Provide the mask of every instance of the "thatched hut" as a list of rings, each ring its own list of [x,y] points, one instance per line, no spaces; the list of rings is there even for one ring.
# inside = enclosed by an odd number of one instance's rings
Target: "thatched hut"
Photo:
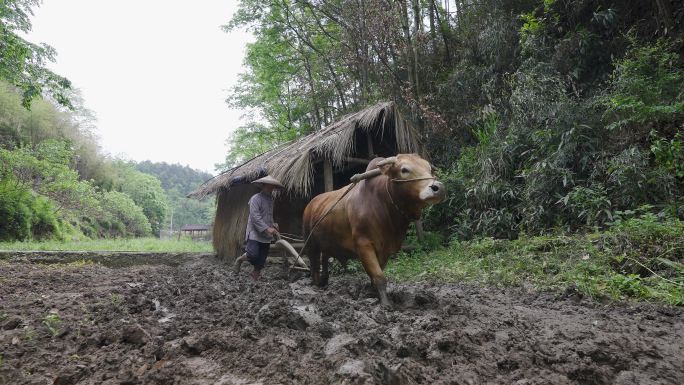
[[[352,174],[364,172],[369,161],[377,156],[387,157],[398,153],[421,152],[416,132],[402,116],[394,102],[384,102],[342,117],[327,127],[262,154],[207,181],[188,196],[200,199],[215,193],[217,197],[217,209],[213,230],[213,245],[219,258],[231,261],[242,252],[248,213],[248,199],[259,190],[249,182],[269,174],[280,180],[287,187],[285,191],[276,196],[274,204],[274,218],[279,224],[282,233],[301,234],[303,210],[313,196],[347,185]]]

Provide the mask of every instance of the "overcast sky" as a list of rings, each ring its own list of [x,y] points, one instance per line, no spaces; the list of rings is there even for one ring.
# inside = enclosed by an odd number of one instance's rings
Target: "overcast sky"
[[[199,0],[195,1],[157,0],[44,0],[32,19],[34,29],[28,37],[33,43],[44,42],[58,50],[57,62],[49,66],[56,72],[70,79],[75,87],[81,90],[87,108],[96,113],[101,146],[110,154],[140,161],[146,159],[186,165],[215,174],[214,164],[223,161],[227,150],[224,142],[240,123],[241,112],[229,109],[224,101],[241,68],[245,45],[250,36],[243,32],[225,33],[219,27],[228,21],[235,10],[237,0]]]

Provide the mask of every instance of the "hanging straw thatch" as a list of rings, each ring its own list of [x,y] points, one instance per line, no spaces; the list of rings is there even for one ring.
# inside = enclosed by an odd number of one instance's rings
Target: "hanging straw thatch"
[[[306,197],[311,191],[313,183],[313,161],[320,159],[329,159],[335,167],[342,165],[344,161],[354,150],[354,136],[357,129],[363,132],[377,131],[381,137],[389,130],[393,130],[398,152],[418,152],[416,134],[400,114],[394,102],[382,102],[355,113],[344,116],[328,127],[262,154],[209,180],[188,196],[201,199],[222,189],[230,189],[236,184],[249,182],[258,178],[266,172],[283,183],[289,193]]]
[[[281,230],[296,233],[301,230],[301,215],[314,187],[314,166],[317,161],[328,158],[335,169],[344,169],[346,160],[355,153],[356,135],[368,133],[376,143],[381,142],[394,152],[419,152],[417,136],[400,114],[393,102],[383,102],[356,113],[345,116],[326,128],[274,149],[258,156],[209,180],[188,196],[202,198],[212,194],[217,194],[217,210],[213,230],[213,244],[218,257],[229,262],[242,253],[242,246],[245,236],[245,229],[249,213],[247,203],[250,197],[258,191],[258,187],[249,183],[267,173],[281,181],[286,186],[287,196],[280,197],[289,204],[277,206],[283,211],[280,220]]]

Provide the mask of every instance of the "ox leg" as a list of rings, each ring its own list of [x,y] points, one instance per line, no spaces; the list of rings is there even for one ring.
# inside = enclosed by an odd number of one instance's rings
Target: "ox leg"
[[[320,269],[321,253],[318,247],[312,246],[307,254],[309,258],[312,282],[312,284],[316,286],[320,286]]]
[[[327,286],[328,282],[329,274],[329,256],[325,255],[326,254],[321,254],[321,266],[322,270],[320,278],[320,287],[324,287]]]
[[[373,246],[369,241],[362,241],[357,243],[357,251],[360,260],[367,274],[370,278],[372,283],[376,288],[382,305],[388,307],[391,305],[386,292],[387,281],[380,265],[377,255]]]

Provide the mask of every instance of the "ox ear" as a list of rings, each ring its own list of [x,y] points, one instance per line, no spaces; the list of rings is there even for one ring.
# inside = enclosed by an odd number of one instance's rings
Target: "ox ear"
[[[387,173],[395,163],[398,159],[395,157],[389,157],[377,163],[378,170],[379,168],[383,174],[387,174]]]

